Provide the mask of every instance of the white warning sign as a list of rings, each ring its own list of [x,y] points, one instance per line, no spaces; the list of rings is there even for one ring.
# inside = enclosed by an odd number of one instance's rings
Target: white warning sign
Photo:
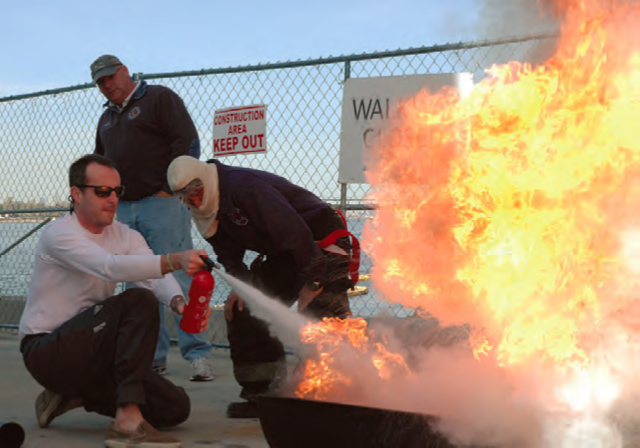
[[[266,140],[266,105],[250,105],[252,106],[235,107],[218,110],[214,112],[213,143],[213,157],[252,153],[265,153],[267,149]]]

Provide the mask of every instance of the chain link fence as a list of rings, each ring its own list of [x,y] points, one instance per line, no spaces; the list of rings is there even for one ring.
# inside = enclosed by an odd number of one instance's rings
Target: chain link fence
[[[551,34],[487,41],[441,45],[430,47],[244,67],[148,75],[139,73],[134,75],[151,83],[168,86],[182,97],[198,128],[202,147],[201,160],[211,158],[213,153],[212,133],[214,110],[227,107],[260,104],[267,104],[267,153],[226,157],[224,163],[274,172],[312,191],[328,202],[341,207],[346,213],[350,230],[358,236],[376,211],[367,201],[368,186],[359,184],[339,185],[338,174],[342,92],[345,79],[349,78],[466,72],[473,73],[475,83],[480,82],[489,66],[514,60],[527,61],[535,60],[543,47],[553,42]],[[68,207],[67,170],[72,161],[94,149],[95,128],[105,100],[93,83],[0,99],[0,282],[0,327],[16,328],[23,308],[33,263],[34,252],[40,230],[47,222],[64,214]],[[365,276],[358,289],[351,297],[354,314],[368,317],[384,311],[402,316],[411,311],[384,302]],[[212,303],[221,306],[228,291],[224,282],[218,280]],[[206,249],[215,259],[215,254],[194,228],[193,235],[195,247]],[[367,274],[372,266],[368,255],[364,251],[361,266],[362,274]],[[135,73],[135,61],[126,61],[131,71]],[[224,340],[221,327],[214,339]]]

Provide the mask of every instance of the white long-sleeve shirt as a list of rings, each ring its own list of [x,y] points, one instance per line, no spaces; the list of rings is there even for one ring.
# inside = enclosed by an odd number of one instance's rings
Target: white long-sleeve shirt
[[[75,214],[68,214],[47,225],[41,235],[36,248],[35,261],[25,308],[19,326],[20,339],[26,335],[52,331],[84,310],[113,295],[118,282],[132,282],[139,286],[152,290],[158,299],[168,306],[172,297],[183,294],[177,282],[171,274],[162,276],[160,255],[154,255],[141,234],[116,220],[100,234],[92,234],[80,224]]]

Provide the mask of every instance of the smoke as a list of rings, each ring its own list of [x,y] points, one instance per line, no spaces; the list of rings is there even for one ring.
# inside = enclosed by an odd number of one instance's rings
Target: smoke
[[[458,446],[524,447],[541,447],[543,409],[529,386],[537,381],[530,372],[528,381],[520,380],[519,387],[514,383],[512,376],[493,362],[479,363],[474,357],[467,342],[468,330],[465,326],[441,327],[435,319],[416,318],[396,319],[391,318],[370,321],[368,333],[385,342],[388,350],[402,355],[409,365],[411,373],[398,372],[390,378],[381,378],[378,371],[361,362],[358,366],[348,365],[356,358],[345,352],[344,358],[336,368],[350,377],[356,386],[341,396],[332,397],[332,401],[348,404],[401,411],[433,416],[438,418],[434,428]]]
[[[477,19],[477,35],[482,39],[494,39],[517,36],[540,34],[556,34],[560,32],[563,22],[575,15],[576,11],[584,9],[586,3],[592,9],[596,4],[604,10],[611,9],[624,5],[640,5],[640,0],[476,0],[478,14]],[[536,42],[522,54],[515,54],[514,59],[537,65],[546,61],[555,54],[558,42],[556,38],[540,40]]]
[[[561,15],[550,5],[550,1],[541,2],[537,0],[477,0],[479,5],[478,12],[478,33],[481,38],[494,39],[507,37],[540,34],[553,34],[559,31],[561,23]],[[557,39],[546,39],[535,43],[522,54],[516,55],[516,59],[536,65],[548,60],[555,52]]]
[[[383,380],[373,371],[366,377],[360,369],[357,383],[361,393],[342,400],[349,404],[396,410],[434,416],[438,419],[434,429],[446,436],[452,443],[462,446],[516,446],[522,448],[540,446],[542,434],[540,421],[541,409],[526,387],[517,389],[508,373],[492,362],[478,363],[467,344],[467,329],[463,326],[441,328],[435,319],[412,318],[408,320],[389,320],[370,323],[370,332],[383,335],[389,349],[401,353],[411,366],[410,375],[398,375],[394,378]]]
[[[552,9],[536,0],[477,0],[479,5],[479,35],[489,38],[496,38],[556,31],[559,29],[560,21],[558,16],[552,15]]]

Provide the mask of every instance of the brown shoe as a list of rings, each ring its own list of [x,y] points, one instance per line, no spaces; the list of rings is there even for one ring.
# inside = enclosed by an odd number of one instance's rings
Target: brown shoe
[[[65,413],[75,408],[82,406],[83,402],[81,398],[69,398],[46,389],[36,397],[35,408],[38,425],[42,428],[46,428],[56,417]]]
[[[114,423],[110,424],[107,430],[105,438],[105,446],[109,448],[130,448],[134,447],[147,448],[181,448],[182,444],[179,440],[165,433],[160,432],[154,428],[147,422],[143,421],[134,432],[125,432],[116,428]]]

